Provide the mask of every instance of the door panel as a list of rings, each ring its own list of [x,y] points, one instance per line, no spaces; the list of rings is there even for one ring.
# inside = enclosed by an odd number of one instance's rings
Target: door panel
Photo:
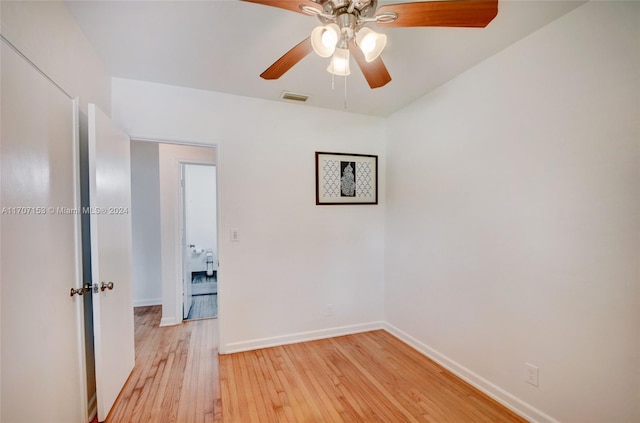
[[[182,273],[183,295],[183,319],[187,319],[193,302],[192,293],[192,279],[190,267],[191,247],[187,244],[186,233],[187,222],[186,205],[186,190],[185,165],[181,164],[180,194],[181,204],[180,213],[181,217],[180,221],[181,225],[180,231],[181,235],[182,254]]]
[[[3,42],[1,44],[2,67],[1,72],[1,204],[3,212],[1,218],[1,412],[0,421],[15,423],[25,422],[82,423],[87,422],[87,405],[82,308],[82,297],[70,294],[70,289],[82,287],[80,256],[80,237],[77,104]]]
[[[90,213],[91,261],[93,289],[93,307],[96,378],[96,392],[99,420],[103,422],[135,365],[131,248],[131,204],[130,153],[129,138],[111,122],[108,116],[94,105],[89,103],[88,116],[88,152]],[[113,283],[112,289],[104,286]]]

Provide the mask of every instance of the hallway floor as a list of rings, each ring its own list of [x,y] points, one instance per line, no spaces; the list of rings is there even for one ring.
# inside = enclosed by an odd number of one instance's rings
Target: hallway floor
[[[208,423],[219,421],[221,417],[217,336],[217,319],[208,319],[186,322],[180,325],[165,327],[158,327],[162,311],[160,306],[134,308],[136,329],[135,334],[136,364],[132,373],[115,403],[106,421],[108,423],[124,423],[139,422],[152,423],[169,422],[192,423]]]

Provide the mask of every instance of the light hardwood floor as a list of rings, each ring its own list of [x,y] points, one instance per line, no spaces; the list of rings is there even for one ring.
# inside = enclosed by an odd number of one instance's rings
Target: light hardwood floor
[[[245,423],[314,422],[521,422],[525,421],[386,332],[378,331],[228,355],[217,357],[217,320],[189,321],[180,326],[159,328],[160,307],[136,308],[136,367],[109,416],[108,423],[155,422],[196,423],[205,422]]]
[[[161,306],[135,308],[136,365],[130,377],[113,407],[106,421],[110,423],[158,423],[162,422],[189,423],[207,423],[221,420],[221,413],[218,376],[217,321],[213,319],[190,321],[176,326],[158,327],[161,317]]]
[[[385,331],[375,331],[365,333],[253,351],[220,357],[223,421],[228,422],[457,422],[463,423],[480,422],[521,422],[525,421],[397,339]]]

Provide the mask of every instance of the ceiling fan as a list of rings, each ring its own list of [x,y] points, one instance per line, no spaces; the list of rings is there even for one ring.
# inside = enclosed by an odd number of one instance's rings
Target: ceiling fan
[[[378,33],[365,26],[371,22],[380,27],[485,27],[496,17],[498,10],[498,0],[449,0],[391,4],[378,7],[378,0],[241,0],[243,1],[275,7],[317,17],[322,24],[314,29],[311,35],[287,52],[261,74],[262,78],[270,80],[279,78],[312,51],[323,57],[332,57],[327,71],[333,74],[345,76],[350,74],[349,57],[353,56],[371,88],[382,87],[391,81],[391,77],[380,55],[386,44],[386,35]]]

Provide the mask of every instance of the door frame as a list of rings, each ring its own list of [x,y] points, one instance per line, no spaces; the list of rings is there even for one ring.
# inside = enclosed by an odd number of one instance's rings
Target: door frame
[[[213,161],[187,155],[182,156],[178,154],[163,162],[163,154],[159,153],[160,177],[161,236],[162,286],[162,318],[159,326],[171,326],[181,324],[184,320],[182,316],[182,272],[182,252],[180,211],[180,163],[214,165],[216,170],[217,236],[219,261],[222,262],[223,248],[220,235],[221,229],[224,225],[223,202],[223,142],[219,139],[208,142],[198,141],[191,141],[144,136],[130,132],[130,140],[135,141],[152,142],[161,145],[207,148],[212,150],[215,158]],[[222,290],[219,283],[218,288],[218,316],[221,316]],[[171,175],[163,178],[163,164],[169,166]],[[219,317],[219,335],[222,331],[222,325]],[[217,274],[220,280],[221,270],[219,265]],[[167,202],[172,205],[167,206]]]
[[[186,182],[186,170],[187,166],[205,166],[214,168],[215,176],[216,176],[214,189],[217,201],[218,184],[217,179],[217,164],[195,163],[191,161],[180,163],[180,211],[181,233],[182,242],[181,243],[182,251],[177,253],[181,254],[182,266],[181,268],[183,272],[182,277],[182,285],[183,289],[182,294],[182,301],[184,306],[184,301],[185,291],[184,287],[191,284],[191,272],[187,272],[189,268],[187,258],[189,255],[189,247],[187,246],[186,227],[187,222],[186,213],[186,193],[187,189]],[[219,226],[218,207],[216,202],[216,239],[216,260],[218,260],[219,237],[218,228]],[[183,309],[183,320],[187,320],[186,314]],[[215,317],[217,318],[217,313]]]
[[[179,181],[180,198],[179,207],[180,211],[179,215],[180,225],[180,249],[176,252],[181,255],[182,285],[182,319],[186,320],[190,310],[185,310],[186,297],[192,297],[190,288],[191,280],[188,270],[187,256],[188,252],[186,232],[187,219],[186,218],[186,166],[190,163],[180,163],[180,183]],[[192,307],[192,299],[189,299],[189,306]]]

